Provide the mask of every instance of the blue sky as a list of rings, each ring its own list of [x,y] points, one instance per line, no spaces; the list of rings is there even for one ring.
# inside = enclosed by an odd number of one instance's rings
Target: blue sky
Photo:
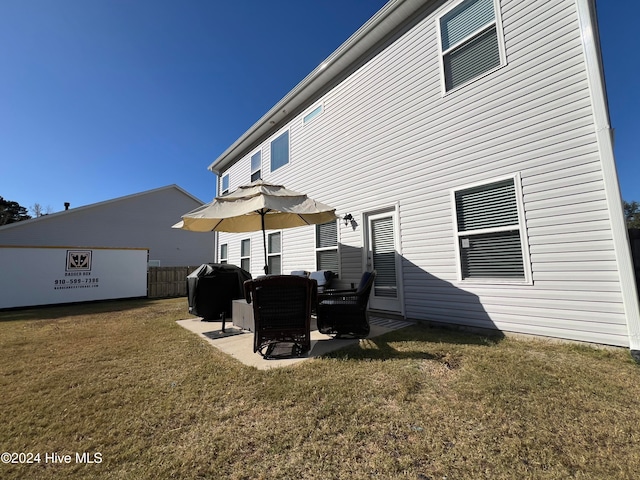
[[[387,2],[383,0],[237,0],[233,2],[206,0],[0,0],[0,196],[29,207],[37,203],[54,211],[63,210],[64,201],[76,207],[175,183],[207,203],[215,195],[215,176],[206,169],[212,161]],[[616,157],[623,198],[640,201],[640,164],[638,157],[640,142],[639,58],[640,44],[635,25],[640,15],[640,4],[628,1],[622,17],[615,1],[597,0],[612,126],[616,129]]]

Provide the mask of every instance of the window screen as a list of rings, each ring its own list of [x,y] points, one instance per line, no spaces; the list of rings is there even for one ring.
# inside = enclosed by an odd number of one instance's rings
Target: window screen
[[[261,150],[251,156],[251,183],[261,178]]]
[[[277,138],[271,142],[271,172],[289,163],[289,132],[287,131],[281,135]]]
[[[251,244],[250,239],[246,239],[241,241],[241,268],[247,271],[250,271],[250,258]]]
[[[226,244],[221,244],[220,247],[220,263],[225,265],[228,261],[228,245]]]
[[[303,117],[303,124],[306,124],[310,122],[315,118],[320,115],[323,111],[323,107],[321,104]]]
[[[443,64],[446,92],[500,65],[501,61],[494,4],[494,0],[467,0],[442,17],[440,21],[440,27],[443,58]]]
[[[224,194],[228,193],[229,189],[229,175],[227,174],[222,177],[222,187],[221,185],[222,194]]]

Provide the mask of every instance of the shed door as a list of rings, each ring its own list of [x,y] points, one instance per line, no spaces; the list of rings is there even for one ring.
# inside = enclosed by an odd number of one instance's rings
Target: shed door
[[[396,210],[367,216],[367,232],[368,236],[367,270],[376,270],[377,274],[370,300],[370,305],[372,309],[400,312],[401,308],[399,290],[400,286],[399,261],[396,228]]]

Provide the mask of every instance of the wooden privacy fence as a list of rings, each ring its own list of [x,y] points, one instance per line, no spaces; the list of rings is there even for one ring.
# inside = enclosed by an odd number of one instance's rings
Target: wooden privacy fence
[[[640,229],[629,229],[628,231],[633,262],[637,289],[640,296]]]
[[[183,266],[181,267],[148,267],[148,279],[147,298],[176,297],[187,296],[186,281],[186,277],[200,266]]]

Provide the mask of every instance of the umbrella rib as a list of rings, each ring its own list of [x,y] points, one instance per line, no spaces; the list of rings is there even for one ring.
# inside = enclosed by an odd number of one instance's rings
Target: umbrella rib
[[[222,223],[223,219],[220,219],[212,229],[212,231],[214,230]]]
[[[299,214],[296,215],[307,225],[310,225],[310,223],[303,217]]]

